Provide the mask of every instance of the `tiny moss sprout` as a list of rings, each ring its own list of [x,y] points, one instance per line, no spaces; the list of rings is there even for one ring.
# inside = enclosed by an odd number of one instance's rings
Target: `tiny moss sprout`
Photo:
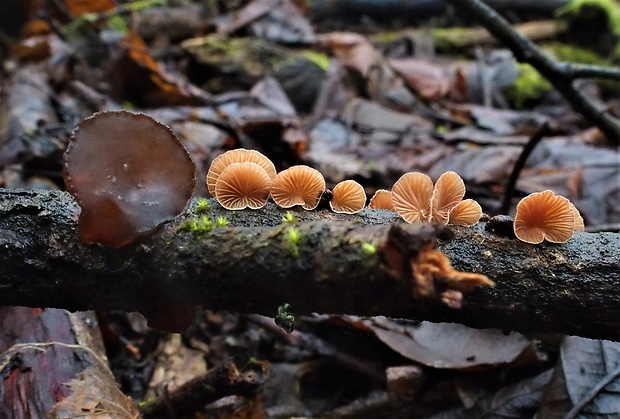
[[[226,217],[222,216],[221,216],[216,219],[216,226],[219,227],[228,227],[228,221]]]
[[[213,227],[213,222],[204,215],[199,218],[193,218],[185,221],[181,226],[182,230],[186,231],[190,231],[196,233],[203,233],[211,231]]]
[[[291,306],[287,302],[277,308],[277,313],[275,319],[275,323],[280,327],[290,334],[294,331],[294,326],[295,316],[289,310]]]
[[[296,223],[299,221],[295,216],[293,212],[291,211],[286,211],[282,217],[282,221],[285,223],[290,223],[288,224]]]
[[[369,255],[372,255],[377,253],[377,246],[372,242],[362,242],[361,245],[363,252]]]
[[[200,214],[204,213],[210,210],[211,207],[209,202],[208,199],[204,198],[199,198],[196,200],[195,207],[194,209],[195,213]]]
[[[286,239],[291,249],[291,251],[294,257],[298,257],[300,253],[298,245],[302,239],[302,234],[300,230],[296,226],[291,226],[286,229]]]

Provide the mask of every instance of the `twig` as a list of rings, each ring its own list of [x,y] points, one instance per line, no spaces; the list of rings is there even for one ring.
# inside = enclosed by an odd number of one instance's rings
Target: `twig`
[[[620,375],[620,366],[618,366],[603,378],[587,393],[584,396],[564,417],[564,419],[573,419],[577,417],[583,408],[595,398],[603,389]]]
[[[480,0],[446,0],[450,3],[475,19],[503,44],[511,50],[518,61],[528,63],[541,73],[565,98],[577,112],[581,113],[589,122],[596,126],[607,136],[608,140],[615,144],[620,144],[620,121],[600,106],[597,105],[572,85],[576,74],[585,74],[583,66],[579,72],[571,71],[567,64],[554,61],[532,42],[515,31],[504,18]]]
[[[524,147],[515,164],[506,185],[503,199],[499,211],[500,214],[507,214],[510,208],[512,196],[513,196],[516,183],[523,168],[529,156],[538,143],[548,134],[549,130],[548,122],[544,122],[532,136]]]
[[[620,80],[620,68],[609,67],[563,62],[558,64],[558,65],[564,69],[562,70],[566,75],[572,79],[583,78],[590,78],[611,79]]]

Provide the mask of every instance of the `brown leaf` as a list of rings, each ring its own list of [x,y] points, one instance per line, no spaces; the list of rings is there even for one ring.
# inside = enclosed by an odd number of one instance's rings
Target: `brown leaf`
[[[438,100],[444,97],[449,93],[452,83],[444,68],[424,60],[412,59],[391,59],[390,64],[405,80],[409,86],[424,98],[432,100]]]

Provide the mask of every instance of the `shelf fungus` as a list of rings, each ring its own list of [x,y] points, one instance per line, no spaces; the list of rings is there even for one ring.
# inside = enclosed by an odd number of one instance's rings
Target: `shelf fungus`
[[[325,189],[325,181],[323,175],[317,170],[305,165],[299,165],[293,166],[277,174],[273,179],[271,183],[271,197],[277,205],[283,208],[289,208],[300,204],[304,210],[314,210],[318,205]]]
[[[375,209],[394,210],[394,207],[392,203],[392,199],[391,192],[384,189],[380,189],[375,192],[369,203],[368,208]]]
[[[358,182],[351,180],[346,180],[336,184],[332,191],[333,196],[329,203],[331,209],[337,213],[354,214],[362,210],[366,203],[366,195],[363,187]]]
[[[234,163],[229,165],[220,173],[215,186],[215,196],[217,201],[225,208],[229,210],[239,210],[247,208],[258,209],[266,205],[269,195],[271,180],[268,173],[259,164],[248,162]]]
[[[224,170],[231,164],[236,163],[248,162],[257,164],[266,171],[270,179],[273,179],[276,175],[276,170],[274,165],[268,158],[258,151],[240,148],[228,151],[215,158],[210,166],[206,179],[207,188],[210,194],[215,197],[216,195],[216,184],[219,177]]]
[[[457,173],[449,171],[441,175],[434,186],[431,178],[424,174],[417,172],[405,173],[394,185],[391,192],[391,196],[394,209],[407,223],[422,222],[428,222],[440,224],[453,224],[470,226],[476,224],[482,214],[479,204],[472,200],[463,200],[465,193],[465,186],[463,181]]]
[[[516,237],[522,241],[536,245],[544,240],[555,243],[562,243],[567,241],[572,237],[575,230],[580,230],[584,229],[583,220],[575,206],[567,199],[554,193],[550,190],[531,194],[521,200],[517,205],[513,226]]]
[[[99,112],[79,123],[65,152],[64,177],[67,190],[74,196],[81,208],[78,224],[78,233],[82,241],[89,243],[99,243],[115,248],[119,248],[151,232],[164,222],[172,219],[183,211],[192,195],[195,184],[195,166],[186,150],[169,128],[146,115],[123,111]]]

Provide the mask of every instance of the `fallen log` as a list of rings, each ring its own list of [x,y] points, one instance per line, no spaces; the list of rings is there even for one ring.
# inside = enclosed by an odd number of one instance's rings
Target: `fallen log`
[[[620,234],[608,233],[578,233],[565,244],[530,245],[485,231],[483,222],[472,228],[446,228],[404,224],[393,212],[366,210],[354,216],[321,211],[295,211],[297,239],[291,240],[291,224],[282,221],[283,211],[272,205],[257,211],[225,211],[214,200],[206,214],[198,216],[197,222],[225,217],[229,227],[215,227],[208,231],[186,222],[193,212],[163,227],[158,233],[118,250],[81,243],[76,233],[77,205],[66,192],[2,190],[0,202],[0,304],[39,307],[60,307],[72,310],[115,308],[134,310],[153,303],[200,304],[209,309],[275,315],[277,308],[288,302],[296,314],[315,312],[369,316],[376,315],[434,321],[455,322],[479,328],[497,328],[527,332],[549,332],[620,341],[620,301],[617,285],[620,262]],[[431,265],[420,265],[425,256],[428,261],[436,242],[458,271],[453,275],[433,275],[438,265],[431,266],[431,275],[421,278]],[[459,294],[479,282],[482,273],[497,283],[495,287],[479,287],[466,293],[461,304]]]

